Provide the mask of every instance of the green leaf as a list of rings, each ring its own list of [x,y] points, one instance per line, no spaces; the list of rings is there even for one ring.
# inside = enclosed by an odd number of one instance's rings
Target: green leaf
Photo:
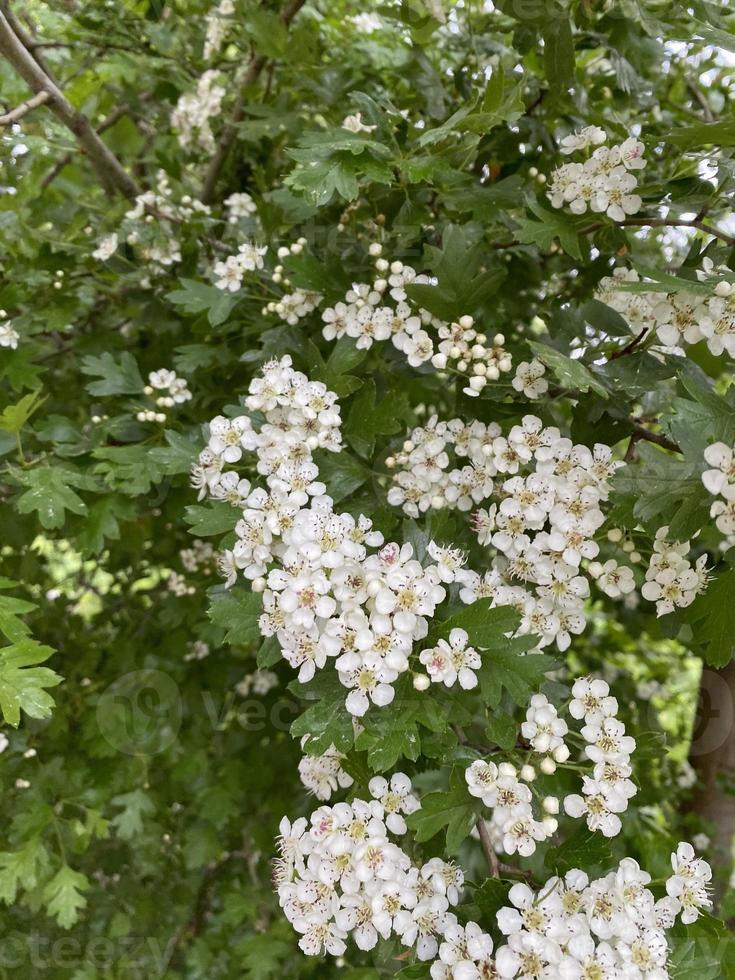
[[[234,293],[196,280],[184,278],[179,280],[181,288],[167,294],[166,298],[172,305],[186,313],[193,315],[207,312],[210,325],[217,326],[225,322],[234,308],[242,298],[239,292]]]
[[[510,715],[502,714],[496,714],[487,721],[486,728],[486,732],[489,739],[498,746],[506,751],[510,751],[515,748],[518,735],[518,725]]]
[[[579,830],[558,847],[549,849],[545,856],[544,863],[545,867],[557,874],[562,875],[573,868],[582,868],[591,875],[609,870],[612,865],[613,859],[610,841],[599,833],[594,833],[585,828]]]
[[[262,611],[262,598],[260,594],[242,588],[214,594],[209,609],[209,617],[212,622],[225,630],[224,642],[240,645],[255,645],[260,643],[261,636],[258,624],[258,618]]]
[[[32,837],[16,851],[0,853],[0,900],[8,904],[13,904],[16,900],[17,892],[20,887],[29,891],[36,887],[40,873],[48,863],[48,853],[39,837]]]
[[[52,648],[41,644],[30,638],[22,638],[12,645],[0,649],[0,708],[5,722],[15,727],[19,725],[21,710],[30,717],[40,719],[48,718],[54,705],[54,699],[46,692],[47,688],[56,687],[63,679],[50,668],[34,666],[47,660],[54,652]]]
[[[611,480],[613,491],[611,498],[615,503],[609,518],[611,522],[618,520],[618,514],[625,518],[625,509],[629,506],[633,519],[643,525],[653,534],[660,526],[669,525],[672,540],[687,540],[708,520],[710,500],[702,484],[696,461],[682,460],[648,443],[638,443],[638,461],[620,469]],[[630,526],[630,521],[622,519],[623,526]]]
[[[582,261],[582,245],[575,221],[561,210],[550,211],[534,201],[529,204],[529,210],[535,215],[538,220],[524,218],[515,232],[516,238],[521,242],[537,245],[542,251],[549,251],[554,241],[558,239],[562,247],[572,258]]]
[[[308,685],[301,685],[296,682],[289,687],[306,698],[315,701],[291,725],[290,734],[297,739],[308,735],[305,751],[311,754],[323,754],[332,743],[339,751],[346,752],[354,745],[354,732],[353,719],[344,705],[346,691],[339,682],[335,673],[320,672]]]
[[[16,404],[5,407],[0,417],[0,430],[7,431],[15,434],[19,433],[25,424],[46,399],[41,396],[41,391],[37,390],[23,397]]]
[[[683,611],[683,618],[693,626],[691,642],[707,663],[716,667],[724,667],[732,660],[735,653],[735,575],[735,569],[730,568],[713,579],[709,584],[706,591],[697,596],[691,606]]]
[[[545,343],[529,340],[528,344],[535,356],[543,363],[552,370],[560,383],[573,392],[578,391],[584,392],[592,390],[606,400],[609,394],[605,385],[578,359],[571,358]]]
[[[706,145],[715,145],[723,147],[735,146],[735,119],[725,119],[718,122],[679,127],[673,129],[664,137],[666,141],[684,149],[695,147],[699,149]]]
[[[429,840],[446,827],[446,845],[449,853],[454,854],[469,834],[475,820],[475,810],[467,791],[463,775],[456,770],[453,772],[449,790],[433,792],[423,797],[421,801],[421,808],[406,818],[407,825],[415,832],[415,840],[420,843]]]
[[[102,379],[86,385],[88,392],[95,396],[102,396],[132,394],[142,394],[145,383],[141,375],[136,361],[132,354],[126,351],[121,353],[118,361],[111,353],[106,352],[101,355],[88,355],[82,359],[80,370],[85,375]]]
[[[132,520],[135,513],[133,502],[117,495],[111,494],[102,497],[89,507],[82,529],[75,537],[76,544],[83,555],[96,555],[100,553],[108,541],[116,541],[120,539],[120,520]]]
[[[115,829],[118,837],[123,840],[132,840],[143,832],[144,818],[155,813],[155,806],[151,798],[142,789],[137,789],[130,792],[113,796],[110,802],[115,806],[121,808],[121,812],[115,815],[110,822]]]
[[[575,66],[574,53],[574,44],[571,23],[566,17],[552,17],[548,18],[543,32],[544,44],[544,68],[546,80],[553,91],[560,92],[566,89],[573,83]]]
[[[88,482],[87,478],[63,467],[45,465],[17,472],[18,480],[28,489],[18,497],[16,502],[17,510],[22,514],[37,512],[41,525],[47,529],[57,529],[64,525],[67,511],[79,515],[87,514],[87,506],[71,486],[85,486]]]
[[[206,505],[190,505],[185,508],[184,519],[189,526],[190,533],[199,537],[203,537],[219,535],[233,531],[241,513],[228,503],[221,501],[211,501]]]
[[[326,484],[327,492],[333,499],[335,504],[342,501],[366,482],[371,477],[371,470],[356,458],[343,451],[339,453],[329,453],[325,451],[319,451],[313,455],[319,469],[319,478]]]
[[[80,911],[87,906],[87,901],[82,892],[89,888],[90,884],[85,875],[75,871],[65,864],[46,885],[43,891],[43,900],[47,907],[48,914],[56,918],[58,925],[67,930],[78,921]]]
[[[394,434],[404,428],[404,418],[409,409],[406,392],[391,393],[389,397],[382,397],[378,402],[374,380],[368,379],[353,401],[346,419],[343,431],[347,443],[364,458],[371,459],[374,450],[376,438],[380,435]]]

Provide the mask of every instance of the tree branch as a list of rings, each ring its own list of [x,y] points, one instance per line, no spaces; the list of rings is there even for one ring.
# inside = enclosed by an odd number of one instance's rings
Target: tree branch
[[[54,165],[43,178],[40,185],[40,190],[45,190],[61,172],[73,159],[74,155],[71,151],[63,155]],[[126,105],[121,105],[110,113],[97,127],[96,131],[98,135],[111,128],[124,116],[130,111],[130,107]]]
[[[134,181],[126,172],[117,158],[102,141],[85,115],[74,108],[53,80],[44,70],[13,30],[4,14],[0,12],[0,52],[24,80],[36,95],[42,92],[47,93],[47,101],[50,109],[71,131],[86,154],[105,188],[111,192],[118,192],[129,198],[136,196],[138,189]]]
[[[0,125],[5,126],[13,124],[23,117],[29,112],[48,101],[49,96],[47,92],[42,91],[20,103],[16,108],[0,116]]]
[[[667,438],[662,434],[653,432],[641,424],[640,420],[632,416],[627,419],[634,431],[630,441],[647,441],[660,446],[670,451],[681,454],[682,450],[677,444]]]
[[[476,828],[478,831],[483,852],[489,867],[492,877],[500,878],[500,866],[498,858],[494,850],[483,818],[479,817],[476,822]]]
[[[256,82],[267,62],[267,58],[263,55],[253,54],[241,83],[241,88],[233,107],[230,119],[221,132],[215,152],[205,177],[200,198],[203,203],[207,204],[211,202],[218,179],[233,144],[238,123],[243,119],[246,109],[247,90]],[[288,0],[281,13],[280,20],[287,28],[306,0]]]

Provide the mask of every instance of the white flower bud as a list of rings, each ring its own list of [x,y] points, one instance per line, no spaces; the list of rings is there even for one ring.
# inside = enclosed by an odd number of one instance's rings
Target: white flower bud
[[[434,367],[439,370],[446,368],[447,364],[447,358],[445,354],[441,353],[437,353],[432,357],[431,362]]]
[[[535,780],[537,774],[535,769],[531,764],[526,764],[521,767],[520,773],[520,778],[527,782],[531,782]]]
[[[733,287],[731,283],[723,281],[717,284],[714,291],[716,296],[723,298],[728,297],[732,291]]]
[[[607,538],[609,542],[613,543],[617,543],[621,541],[623,536],[623,533],[621,529],[616,527],[617,528],[611,528],[607,533]]]
[[[556,771],[557,765],[555,761],[550,757],[545,757],[540,764],[540,768],[543,773],[547,775],[553,775]]]
[[[461,327],[466,330],[472,328],[474,324],[474,320],[472,316],[464,315],[460,317],[458,322]]]
[[[430,680],[428,676],[423,674],[416,674],[413,678],[413,686],[416,691],[426,691],[430,686]]]
[[[487,383],[486,378],[481,376],[474,376],[469,380],[469,385],[472,390],[479,392],[483,390]]]
[[[560,764],[566,762],[570,755],[570,750],[566,744],[563,744],[556,747],[553,752],[553,756],[555,761]]]
[[[375,264],[376,269],[381,273],[386,271],[390,268],[388,261],[384,259],[378,259]]]
[[[542,802],[542,806],[545,812],[551,815],[555,815],[559,813],[560,807],[559,798],[552,796],[546,796]]]
[[[256,593],[261,593],[265,590],[266,586],[266,580],[264,576],[259,576],[252,581],[251,586],[252,591]]]
[[[380,242],[375,242],[370,244],[369,249],[369,255],[376,257],[381,255],[383,246]]]

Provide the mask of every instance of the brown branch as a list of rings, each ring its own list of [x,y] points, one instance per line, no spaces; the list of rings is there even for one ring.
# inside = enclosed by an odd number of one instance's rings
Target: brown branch
[[[682,453],[681,448],[662,434],[653,432],[642,425],[640,420],[633,416],[629,416],[627,421],[634,431],[631,437],[631,443],[639,441],[647,441],[655,444],[672,452]],[[631,451],[630,444],[628,451]]]
[[[633,352],[638,345],[642,342],[648,332],[648,328],[644,327],[627,345],[620,349],[613,352],[608,359],[610,361],[627,355]]]
[[[500,866],[498,858],[493,848],[485,822],[483,818],[479,817],[476,822],[476,828],[478,831],[483,852],[489,867],[492,877],[500,878]]]
[[[0,12],[0,52],[36,94],[44,92],[48,95],[47,103],[52,112],[69,128],[86,154],[104,187],[111,192],[118,192],[129,198],[137,196],[138,188],[120,162],[99,137],[85,115],[74,108],[53,80],[13,30],[5,15]]]
[[[38,93],[22,102],[14,109],[0,116],[0,125],[5,126],[13,124],[23,117],[29,112],[48,101],[49,96],[47,92],[43,91]]]
[[[38,43],[31,34],[28,33],[15,15],[10,6],[9,0],[0,0],[0,9],[5,16],[11,28],[21,43],[31,54],[42,70],[52,81],[56,80],[52,70],[42,55],[35,52],[38,47]]]
[[[238,123],[245,117],[247,90],[256,82],[268,61],[264,55],[253,54],[241,83],[240,91],[233,106],[230,119],[221,132],[215,152],[206,174],[200,196],[201,201],[206,204],[211,203],[219,176],[228,157],[235,138]],[[280,15],[281,22],[287,28],[306,0],[288,0]]]
[[[58,160],[41,181],[40,189],[45,190],[56,178],[66,166],[72,162],[74,155],[72,152],[67,152]],[[121,105],[110,113],[95,129],[98,135],[111,128],[124,116],[130,111],[130,107],[126,105]]]

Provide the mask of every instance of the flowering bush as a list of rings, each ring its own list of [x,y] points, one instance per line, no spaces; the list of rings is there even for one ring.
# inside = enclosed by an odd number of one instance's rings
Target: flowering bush
[[[734,978],[735,496],[735,227],[733,223],[733,15],[725,3],[410,0],[363,6],[341,0],[148,0],[122,5],[0,1],[0,249],[0,345],[3,538],[0,596],[0,766],[7,811],[0,847],[1,967],[10,974],[86,979],[127,976],[445,980],[710,980]]]

